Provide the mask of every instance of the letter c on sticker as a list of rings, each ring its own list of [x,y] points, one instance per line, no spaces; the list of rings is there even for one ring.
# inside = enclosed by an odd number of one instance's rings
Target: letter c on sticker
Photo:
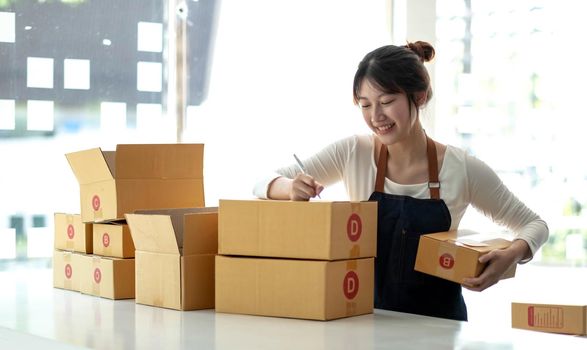
[[[97,267],[94,271],[94,279],[96,283],[100,283],[101,279],[101,270],[98,268]]]
[[[100,197],[98,195],[94,195],[92,199],[92,207],[94,210],[95,211],[99,210],[101,205]]]
[[[72,275],[72,268],[70,264],[66,264],[65,269],[65,275],[67,279],[70,279]]]

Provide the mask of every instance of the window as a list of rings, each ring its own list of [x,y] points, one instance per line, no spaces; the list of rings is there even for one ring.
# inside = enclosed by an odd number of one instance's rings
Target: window
[[[582,82],[586,77],[576,57],[580,57],[581,32],[576,30],[576,24],[582,22],[583,4],[571,1],[490,2],[473,0],[438,1],[437,11],[436,108],[436,126],[441,138],[467,149],[493,167],[511,190],[547,221],[552,235],[536,260],[546,264],[587,265],[587,230],[585,224],[587,217],[587,197],[582,190],[587,186],[587,165],[579,160],[583,126],[587,123],[581,113],[577,111],[577,102],[582,100]],[[495,229],[486,219],[470,210],[463,225]]]

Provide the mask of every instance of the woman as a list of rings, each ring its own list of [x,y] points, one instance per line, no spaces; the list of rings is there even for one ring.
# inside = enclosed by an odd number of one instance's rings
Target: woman
[[[547,224],[515,197],[486,164],[460,149],[434,141],[427,136],[419,118],[419,111],[430,101],[432,94],[429,75],[423,63],[431,60],[436,52],[430,44],[419,41],[402,46],[385,46],[368,53],[360,63],[354,79],[353,93],[354,99],[373,135],[355,135],[332,144],[304,162],[306,173],[302,173],[295,164],[278,170],[275,175],[257,184],[254,191],[258,198],[301,200],[308,200],[318,195],[324,187],[342,180],[351,200],[378,200],[378,230],[375,281],[375,307],[385,309],[467,321],[467,310],[462,296],[461,285],[418,272],[413,269],[420,234],[457,229],[469,203],[494,221],[515,232],[515,238],[510,248],[492,251],[479,259],[488,265],[479,277],[464,279],[462,286],[474,291],[481,291],[496,283],[511,265],[529,261],[548,236]]]

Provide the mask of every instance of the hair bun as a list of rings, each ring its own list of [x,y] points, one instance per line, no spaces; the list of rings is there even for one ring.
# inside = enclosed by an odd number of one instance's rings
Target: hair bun
[[[428,62],[433,59],[435,55],[435,51],[431,44],[427,42],[421,41],[414,42],[408,42],[405,47],[417,54],[422,62]]]

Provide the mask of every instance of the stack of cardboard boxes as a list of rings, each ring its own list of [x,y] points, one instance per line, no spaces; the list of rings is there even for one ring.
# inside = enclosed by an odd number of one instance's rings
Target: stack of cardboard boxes
[[[170,144],[160,145],[150,144],[146,145],[118,145],[115,152],[106,152],[96,148],[67,154],[67,159],[80,185],[80,195],[81,215],[55,214],[55,225],[54,283],[55,287],[81,291],[85,293],[114,299],[135,298],[135,248],[124,215],[140,209],[198,207],[204,206],[203,167],[203,144]],[[74,250],[84,254],[72,254],[63,250]]]
[[[337,202],[315,201],[308,202],[245,200],[221,200],[219,206],[218,255],[216,259],[216,311],[221,312],[309,319],[326,320],[371,313],[373,309],[374,267],[374,257],[376,253],[377,207],[376,202]]]
[[[54,287],[76,291],[80,291],[81,261],[82,254],[90,254],[93,252],[92,231],[92,225],[83,223],[79,214],[54,213],[54,249],[53,260],[53,275]]]

